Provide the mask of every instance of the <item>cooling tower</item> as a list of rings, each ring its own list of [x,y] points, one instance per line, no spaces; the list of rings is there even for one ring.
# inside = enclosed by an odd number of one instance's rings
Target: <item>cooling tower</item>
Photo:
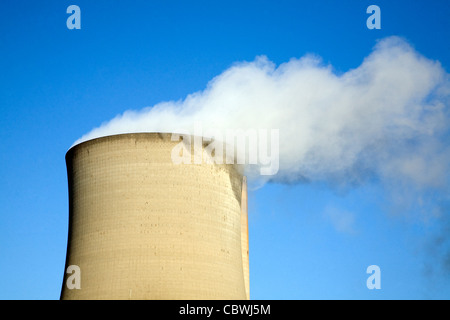
[[[174,164],[171,158],[172,149],[181,142],[171,140],[171,134],[151,133],[138,133],[110,136],[86,141],[71,148],[66,155],[69,189],[69,232],[65,271],[72,265],[80,268],[80,288],[70,288],[67,283],[71,274],[65,272],[60,299],[245,299],[249,297],[247,215],[245,182],[238,166],[230,164]],[[245,208],[240,203],[244,194]]]

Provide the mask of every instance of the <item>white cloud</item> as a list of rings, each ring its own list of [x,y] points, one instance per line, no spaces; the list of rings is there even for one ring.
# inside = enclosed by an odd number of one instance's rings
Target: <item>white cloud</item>
[[[355,214],[349,211],[339,209],[334,207],[329,206],[325,208],[324,214],[324,218],[331,223],[336,231],[347,234],[353,235],[357,232],[356,227],[356,218]]]
[[[130,132],[172,132],[182,128],[192,130],[194,123],[200,121],[204,130],[209,128],[222,129],[280,129],[279,173],[271,179],[280,182],[294,182],[298,179],[337,181],[344,183],[359,183],[369,176],[376,176],[387,184],[398,183],[412,185],[418,188],[448,188],[448,176],[450,160],[450,149],[447,141],[449,121],[448,106],[450,94],[449,76],[438,62],[432,61],[419,54],[405,41],[396,37],[390,37],[379,42],[360,66],[341,75],[334,74],[332,66],[324,65],[318,57],[306,56],[277,66],[265,57],[258,57],[252,62],[237,63],[210,81],[205,90],[191,94],[182,101],[163,102],[140,111],[128,111],[86,134],[77,143],[97,137]]]

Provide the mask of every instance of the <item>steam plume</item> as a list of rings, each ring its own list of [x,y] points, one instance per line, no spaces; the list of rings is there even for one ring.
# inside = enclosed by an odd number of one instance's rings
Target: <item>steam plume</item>
[[[209,128],[230,129],[279,129],[280,136],[279,155],[280,167],[277,175],[270,177],[271,181],[294,183],[307,180],[334,181],[359,184],[370,176],[388,182],[392,180],[416,188],[447,188],[450,157],[448,142],[449,124],[448,104],[450,95],[449,77],[438,62],[432,61],[419,54],[405,41],[397,37],[391,37],[379,41],[372,52],[360,66],[343,74],[336,74],[331,65],[324,65],[318,57],[309,55],[277,66],[264,56],[258,57],[252,62],[237,63],[210,81],[205,90],[191,94],[181,101],[163,102],[139,111],[127,111],[83,136],[75,144],[97,137],[130,132],[174,132],[181,128],[192,130],[194,122],[201,122],[204,130]]]

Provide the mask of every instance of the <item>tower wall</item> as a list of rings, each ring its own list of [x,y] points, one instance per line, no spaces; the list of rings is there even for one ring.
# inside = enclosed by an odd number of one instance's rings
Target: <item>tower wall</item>
[[[171,134],[139,133],[104,137],[84,142],[71,148],[66,155],[69,187],[69,233],[66,266],[75,265],[81,269],[80,289],[69,289],[66,284],[69,274],[65,274],[61,295],[61,299],[246,299],[241,234],[241,213],[242,175],[234,164],[173,164],[171,157],[172,150],[179,142],[171,140]]]

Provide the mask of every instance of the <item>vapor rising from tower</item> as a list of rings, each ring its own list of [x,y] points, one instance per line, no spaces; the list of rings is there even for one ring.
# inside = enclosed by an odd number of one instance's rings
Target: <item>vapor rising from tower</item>
[[[396,37],[391,37],[379,41],[370,55],[357,67],[346,72],[337,73],[331,65],[325,65],[318,56],[308,55],[298,59],[294,58],[278,66],[263,56],[252,62],[237,63],[210,81],[204,90],[189,95],[181,101],[162,102],[139,111],[127,111],[83,136],[75,144],[93,138],[121,133],[142,132],[193,132],[195,123],[201,123],[204,132],[225,131],[231,129],[279,129],[279,173],[264,179],[281,183],[294,183],[304,181],[321,181],[350,185],[362,183],[369,177],[375,177],[387,185],[398,187],[407,185],[420,191],[431,188],[449,190],[450,150],[448,142],[450,119],[449,111],[450,91],[449,75],[437,61],[433,61],[420,54],[403,39]],[[248,173],[249,183],[263,179],[256,170]]]
[[[70,221],[67,265],[78,264],[83,273],[82,289],[78,291],[63,289],[62,298],[103,297],[126,298],[249,298],[249,286],[246,184],[317,182],[335,186],[356,186],[375,179],[386,189],[393,204],[412,201],[426,213],[435,216],[446,214],[439,206],[447,201],[450,188],[450,129],[450,77],[440,64],[421,55],[404,40],[397,37],[391,37],[380,41],[358,67],[341,74],[312,54],[277,66],[266,57],[258,57],[252,62],[237,63],[210,81],[204,90],[189,95],[181,101],[162,102],[139,111],[127,111],[81,137],[67,153],[70,203]],[[169,156],[175,142],[170,141],[170,133],[194,132],[195,123],[201,123],[205,136],[214,138],[214,130],[279,130],[279,172],[272,176],[262,176],[251,166],[245,165],[242,171],[230,164],[204,164],[174,165]],[[243,183],[243,174],[249,179]]]

